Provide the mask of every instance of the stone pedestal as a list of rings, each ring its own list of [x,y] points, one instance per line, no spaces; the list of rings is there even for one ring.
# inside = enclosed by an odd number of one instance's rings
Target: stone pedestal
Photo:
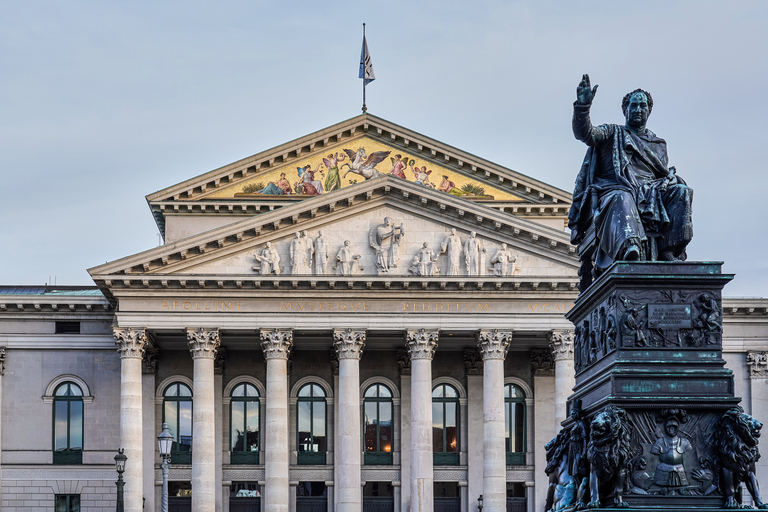
[[[627,469],[624,501],[633,509],[662,509],[671,511],[723,507],[725,500],[722,490],[717,488],[714,441],[716,425],[726,412],[738,404],[739,399],[734,397],[732,372],[726,369],[722,354],[722,321],[721,289],[733,276],[720,274],[720,263],[700,262],[616,262],[580,296],[567,316],[575,325],[574,366],[576,375],[574,393],[569,400],[569,412],[579,399],[585,422],[591,422],[590,441],[599,452],[601,446],[616,447],[624,453],[619,458]],[[615,495],[606,490],[602,507],[612,506]],[[570,417],[563,427],[577,426]]]

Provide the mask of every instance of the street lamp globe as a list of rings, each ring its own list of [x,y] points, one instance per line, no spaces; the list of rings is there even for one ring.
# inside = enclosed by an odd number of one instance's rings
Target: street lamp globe
[[[162,431],[158,438],[159,451],[161,456],[165,457],[170,455],[171,451],[172,445],[174,438],[169,427],[167,423],[163,423],[162,427]]]
[[[128,457],[124,453],[124,449],[120,448],[117,455],[114,457],[116,470],[119,475],[122,475],[125,470],[125,465]]]

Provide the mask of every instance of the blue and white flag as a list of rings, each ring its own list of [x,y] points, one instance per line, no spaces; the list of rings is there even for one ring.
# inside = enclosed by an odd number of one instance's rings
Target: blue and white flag
[[[359,73],[359,78],[364,80],[364,86],[371,82],[375,80],[375,77],[370,55],[369,53],[365,36],[364,35],[361,55]]]

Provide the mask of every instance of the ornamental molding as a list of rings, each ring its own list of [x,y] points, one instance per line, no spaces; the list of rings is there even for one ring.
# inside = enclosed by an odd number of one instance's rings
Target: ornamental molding
[[[144,355],[142,359],[142,374],[156,374],[157,363],[159,356],[159,351],[156,347],[148,346],[145,350]]]
[[[426,329],[422,328],[417,330],[406,330],[406,344],[409,354],[411,360],[421,359],[433,360],[434,352],[438,345],[439,329]]]
[[[115,469],[113,467],[106,469],[51,469],[47,468],[31,469],[2,469],[2,480],[89,480],[99,480],[110,481],[114,486],[115,474]]]
[[[265,480],[265,469],[232,469],[224,469],[222,473],[222,479],[225,481],[261,481]]]
[[[295,481],[333,481],[333,469],[290,469],[290,480]]]
[[[483,361],[481,355],[477,349],[469,349],[462,352],[462,356],[465,366],[465,371],[466,375],[483,375]]]
[[[494,329],[492,330],[480,330],[477,334],[477,344],[483,359],[484,360],[504,360],[511,342],[513,334],[512,330],[504,330]]]
[[[549,346],[555,361],[566,360],[572,360],[574,356],[574,334],[572,330],[560,331],[553,331],[548,334],[549,342]]]
[[[261,345],[264,355],[265,360],[274,359],[288,359],[293,345],[293,329],[260,329],[260,335]]]
[[[530,358],[534,376],[539,376],[554,377],[555,373],[554,358],[551,351],[537,350],[530,352]]]
[[[391,482],[400,480],[400,471],[395,469],[388,470],[374,469],[369,470],[363,469],[361,472],[361,480],[366,482],[387,481]]]
[[[454,470],[440,469],[436,466],[434,469],[434,482],[448,482],[463,481],[467,481],[468,474],[467,470]]]
[[[113,327],[113,334],[121,358],[133,358],[142,359],[144,355],[145,350],[148,340],[146,329],[142,328],[124,327]]]
[[[214,329],[206,328],[188,328],[186,332],[187,336],[188,344],[193,359],[202,358],[214,359],[220,344],[220,331],[218,328]]]
[[[506,481],[511,482],[523,482],[534,481],[534,470],[506,470]]]
[[[764,351],[747,351],[746,362],[749,369],[750,378],[768,378],[768,352]]]
[[[350,359],[359,360],[363,351],[366,339],[366,330],[355,330],[348,328],[346,329],[334,329],[333,334],[334,342],[334,346],[339,360],[344,359]]]

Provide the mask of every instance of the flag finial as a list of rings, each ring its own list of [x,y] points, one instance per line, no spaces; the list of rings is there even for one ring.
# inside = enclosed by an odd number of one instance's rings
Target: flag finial
[[[365,89],[367,84],[375,80],[374,72],[370,55],[368,50],[365,33],[365,23],[363,23],[363,39],[360,62],[359,73],[359,78],[363,80],[363,100],[362,111],[363,113],[367,112]]]

